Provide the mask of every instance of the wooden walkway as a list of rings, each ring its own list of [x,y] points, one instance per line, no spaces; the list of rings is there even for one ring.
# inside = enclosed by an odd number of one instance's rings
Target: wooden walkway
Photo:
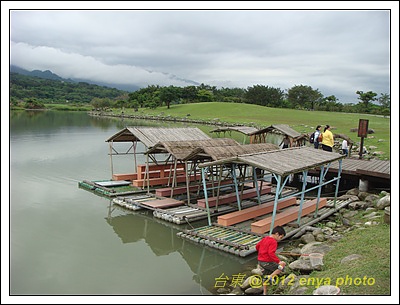
[[[363,176],[366,177],[373,177],[385,179],[390,181],[390,161],[378,160],[365,160],[359,159],[345,158],[342,162],[342,175],[346,175],[353,176],[358,178]],[[333,163],[329,169],[329,172],[336,173],[338,172],[339,166],[337,162]],[[315,170],[315,172],[319,172],[319,170]]]
[[[185,230],[176,234],[185,239],[239,256],[244,257],[256,252],[255,246],[261,239],[264,235],[255,233],[251,231],[251,224],[256,220],[262,218],[258,217],[244,222],[239,223],[233,226],[223,226],[215,223],[210,226],[205,226],[189,230]],[[328,217],[342,208],[348,205],[353,200],[349,199],[337,199],[335,208],[334,201],[331,197],[323,208],[319,209],[317,217],[314,217],[314,213],[310,213],[302,217],[300,221],[300,226],[295,223],[287,223],[283,226],[286,232],[285,240],[295,235],[305,227],[312,225]]]

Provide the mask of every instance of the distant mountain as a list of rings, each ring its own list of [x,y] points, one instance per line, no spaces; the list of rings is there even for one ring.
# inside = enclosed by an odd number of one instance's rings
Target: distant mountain
[[[20,74],[29,76],[38,77],[46,79],[63,81],[68,82],[74,82],[73,80],[69,79],[65,79],[55,74],[48,70],[44,71],[37,70],[29,71],[19,67],[12,65],[10,67],[10,73],[12,72]]]
[[[48,70],[44,71],[37,70],[29,71],[19,67],[12,65],[10,67],[10,73],[12,72],[24,75],[46,79],[55,80],[74,83],[84,82],[90,84],[112,88],[125,91],[132,92],[137,90],[142,87],[132,84],[133,85],[119,84],[115,84],[103,82],[93,81],[85,79],[72,79],[70,78],[66,79],[59,76],[55,74]]]
[[[73,80],[76,82],[84,82],[89,84],[93,84],[95,85],[108,87],[113,88],[120,90],[131,92],[135,91],[140,89],[142,87],[136,86],[138,85],[122,84],[114,84],[103,82],[98,81],[94,81],[83,79],[74,78]]]

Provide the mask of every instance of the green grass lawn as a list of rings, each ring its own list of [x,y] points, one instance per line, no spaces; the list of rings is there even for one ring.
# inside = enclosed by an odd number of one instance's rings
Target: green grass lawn
[[[380,151],[384,152],[380,159],[390,159],[390,118],[374,115],[316,111],[309,111],[289,109],[270,108],[262,106],[248,104],[222,103],[213,102],[211,103],[203,103],[171,105],[170,110],[165,106],[154,109],[145,109],[141,108],[138,112],[134,112],[133,109],[125,109],[123,113],[134,115],[151,115],[180,118],[184,118],[205,121],[213,121],[242,124],[256,127],[260,129],[275,124],[286,124],[295,130],[301,133],[312,133],[317,125],[330,125],[333,133],[341,134],[345,134],[357,144],[361,141],[356,132],[349,132],[353,128],[358,128],[359,119],[365,119],[369,120],[369,128],[375,131],[364,140],[364,146],[369,150]],[[114,113],[120,113],[122,110],[114,110]],[[377,149],[369,149],[370,146],[375,146]]]
[[[321,279],[329,279],[332,285],[337,285],[341,290],[341,294],[356,295],[390,295],[391,291],[390,278],[391,265],[390,240],[390,225],[384,224],[383,217],[375,221],[379,222],[377,226],[361,227],[350,232],[343,238],[334,244],[334,249],[324,256],[324,271],[313,272],[310,276]],[[341,263],[342,258],[352,254],[358,254],[362,258],[345,263]],[[384,211],[380,211],[382,216]]]

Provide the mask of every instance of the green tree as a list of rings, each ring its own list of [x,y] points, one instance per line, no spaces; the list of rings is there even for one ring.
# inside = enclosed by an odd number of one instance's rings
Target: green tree
[[[306,109],[310,109],[314,110],[315,104],[319,103],[323,99],[323,95],[318,89],[314,90],[311,86],[300,85],[296,85],[289,89],[287,95],[289,101],[293,108]]]
[[[186,86],[188,87],[184,87],[181,91],[181,98],[187,103],[191,103],[195,102],[197,98],[198,88],[195,86]]]
[[[225,102],[242,103],[244,102],[245,90],[246,89],[238,88],[226,88],[222,87],[222,88],[216,91],[215,95],[216,101],[221,102]]]
[[[170,87],[164,87],[160,88],[160,94],[159,96],[161,103],[165,103],[167,107],[167,109],[170,109],[170,104],[179,100],[180,98],[180,88],[172,86],[168,86]]]
[[[93,98],[91,102],[92,107],[100,109],[104,109],[111,106],[111,100],[108,98]]]
[[[390,94],[386,94],[385,92],[385,94],[381,93],[381,95],[378,99],[379,104],[384,108],[390,109],[391,103],[391,99]]]
[[[210,102],[214,101],[214,96],[212,91],[205,89],[199,89],[197,95],[197,99],[201,102]]]
[[[339,103],[337,98],[333,95],[332,95],[322,99],[315,108],[315,110],[326,111],[328,111],[341,112],[343,108],[343,104]]]
[[[28,109],[44,109],[45,107],[43,103],[34,98],[29,98],[25,103],[25,108]]]
[[[370,103],[377,100],[376,98],[377,94],[377,93],[370,91],[364,93],[363,91],[356,91],[356,95],[357,93],[359,96],[358,98],[362,103],[364,107],[366,112],[368,112]]]
[[[245,93],[245,99],[247,103],[259,105],[264,106],[275,107],[279,107],[282,105],[284,97],[284,93],[281,89],[277,88],[270,87],[262,85],[256,85],[252,87],[248,87]]]

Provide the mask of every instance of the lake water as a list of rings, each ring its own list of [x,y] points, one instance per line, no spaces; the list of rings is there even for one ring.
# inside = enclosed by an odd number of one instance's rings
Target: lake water
[[[78,182],[85,180],[105,180],[111,178],[108,143],[104,141],[126,126],[141,125],[157,125],[153,122],[117,120],[89,116],[85,113],[65,112],[11,112],[10,117],[10,149],[9,250],[9,292],[11,296],[78,296],[195,295],[215,295],[216,278],[222,275],[231,276],[253,268],[256,263],[256,256],[241,258],[182,239],[175,234],[186,227],[172,224],[153,218],[151,211],[130,211],[111,204],[110,199],[101,197],[78,187]],[[133,167],[132,162],[114,161],[115,171],[129,172]]]

